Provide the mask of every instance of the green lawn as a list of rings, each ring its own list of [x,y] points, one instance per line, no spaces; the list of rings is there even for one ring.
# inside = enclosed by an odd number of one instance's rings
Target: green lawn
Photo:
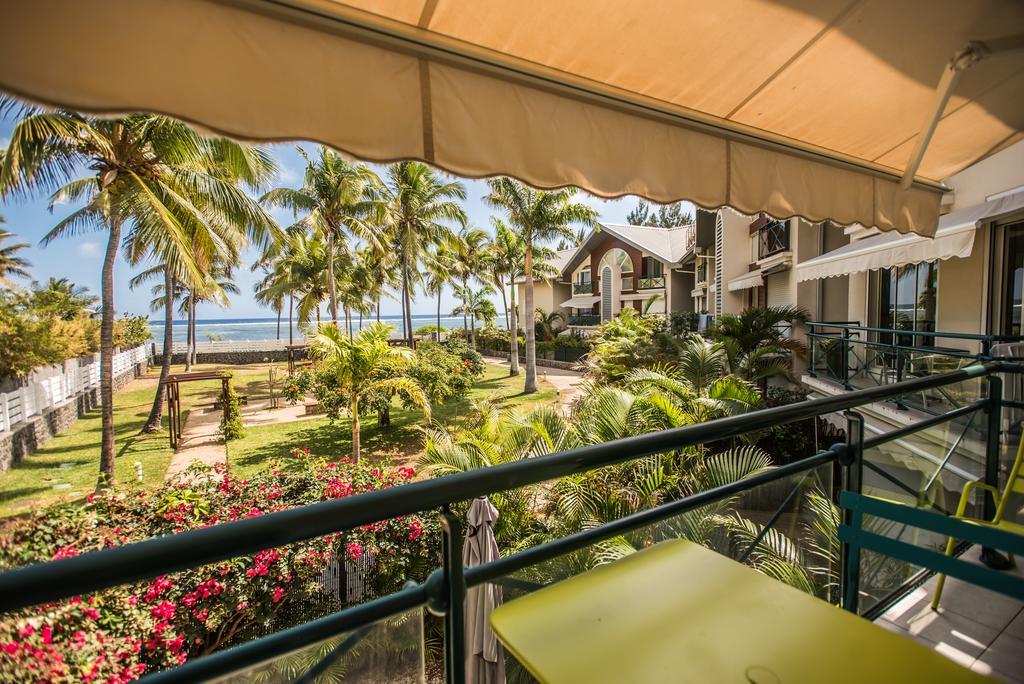
[[[243,477],[263,469],[274,459],[287,456],[293,447],[304,446],[316,454],[334,458],[348,456],[351,444],[350,421],[343,419],[332,424],[324,417],[286,423],[247,428],[244,437],[228,444],[229,466],[233,475]],[[435,407],[432,414],[436,421],[448,426],[457,425],[468,417],[472,401],[499,396],[506,406],[524,406],[555,401],[555,390],[549,383],[541,382],[540,391],[531,395],[522,394],[523,376],[509,378],[507,369],[489,364],[484,376],[473,388],[466,399]],[[422,451],[416,426],[422,424],[422,412],[395,407],[392,411],[392,427],[386,431],[377,428],[375,416],[364,417],[361,437],[364,457],[387,462],[409,462]]]
[[[94,490],[98,479],[101,420],[100,409],[96,408],[80,419],[70,428],[45,444],[34,454],[0,476],[0,517],[18,514],[58,501],[81,499]],[[137,379],[115,395],[115,441],[117,458],[116,475],[119,485],[138,484],[134,464],[141,461],[143,472],[141,486],[151,490],[162,482],[172,455],[166,430],[153,434],[139,433],[149,414],[159,372],[159,368],[151,369],[147,379]],[[232,383],[240,393],[255,398],[267,397],[267,365],[228,367],[202,364],[194,370],[232,370]],[[205,381],[182,385],[182,403],[185,414],[193,406],[212,403],[221,390],[218,381]],[[174,366],[171,372],[183,372],[183,366]]]

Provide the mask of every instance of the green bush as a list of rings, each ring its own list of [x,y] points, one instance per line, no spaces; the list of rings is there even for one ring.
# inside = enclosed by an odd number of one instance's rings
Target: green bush
[[[0,347],[0,377],[18,376],[27,374],[36,367],[61,363],[66,360],[97,351],[98,346],[99,321],[93,319],[83,310],[74,315],[68,315],[66,311],[52,306],[40,306],[34,293],[18,290],[0,289],[0,337],[5,341]]]
[[[229,383],[226,396],[224,399],[223,414],[220,426],[220,431],[225,441],[229,441],[241,438],[244,434],[244,430],[241,418],[240,400],[233,387]]]
[[[114,346],[126,349],[138,346],[145,343],[152,338],[147,317],[127,315],[115,321],[114,328]]]
[[[413,361],[407,372],[423,390],[432,403],[441,403],[464,397],[484,370],[483,360],[479,353],[471,348],[459,338],[451,338],[442,344],[422,343],[418,345]]]

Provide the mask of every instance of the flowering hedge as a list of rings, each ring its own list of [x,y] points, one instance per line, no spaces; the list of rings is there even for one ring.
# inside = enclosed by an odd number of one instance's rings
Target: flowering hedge
[[[6,614],[0,622],[0,680],[26,682],[124,682],[235,643],[291,626],[338,607],[318,582],[325,566],[335,558],[358,559],[374,553],[376,571],[366,580],[369,593],[378,595],[396,590],[408,579],[422,580],[437,563],[437,525],[433,517],[405,516],[346,532],[257,553],[139,583]],[[378,468],[346,460],[331,462],[297,448],[291,458],[248,480],[238,480],[220,470],[193,468],[180,479],[154,492],[126,491],[91,497],[85,506],[60,505],[11,524],[0,541],[0,563],[4,568],[71,556],[153,537],[261,515],[327,499],[340,498],[399,485],[415,476],[411,468]]]

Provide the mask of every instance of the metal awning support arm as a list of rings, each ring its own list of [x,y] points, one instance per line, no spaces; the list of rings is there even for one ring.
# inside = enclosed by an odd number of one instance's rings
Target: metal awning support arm
[[[909,160],[901,180],[901,188],[906,189],[911,186],[928,146],[951,96],[963,72],[981,60],[990,56],[1024,50],[1024,34],[987,41],[971,41],[956,53],[945,67],[935,92],[933,103],[924,120],[917,142]]]

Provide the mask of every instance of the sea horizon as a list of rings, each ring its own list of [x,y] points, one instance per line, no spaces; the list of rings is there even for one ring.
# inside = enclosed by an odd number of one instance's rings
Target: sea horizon
[[[284,316],[280,321],[280,333],[278,329],[278,318],[269,317],[221,318],[195,319],[198,342],[227,341],[255,341],[289,339],[288,320]],[[405,333],[401,314],[380,315],[380,321],[395,326],[394,336],[400,336]],[[174,341],[184,343],[187,339],[186,319],[173,319],[172,326]],[[436,325],[437,314],[412,314],[414,329],[427,325]],[[441,315],[441,327],[447,330],[463,327],[462,316]],[[164,320],[147,319],[155,342],[162,341]],[[292,340],[302,340],[306,337],[297,322],[293,322]],[[362,328],[376,322],[376,315],[363,317]],[[494,323],[501,328],[505,327],[504,316],[499,316]],[[360,328],[359,316],[355,316],[352,320],[354,328]],[[329,318],[324,317],[320,323],[330,322]],[[477,327],[483,327],[478,320]]]

